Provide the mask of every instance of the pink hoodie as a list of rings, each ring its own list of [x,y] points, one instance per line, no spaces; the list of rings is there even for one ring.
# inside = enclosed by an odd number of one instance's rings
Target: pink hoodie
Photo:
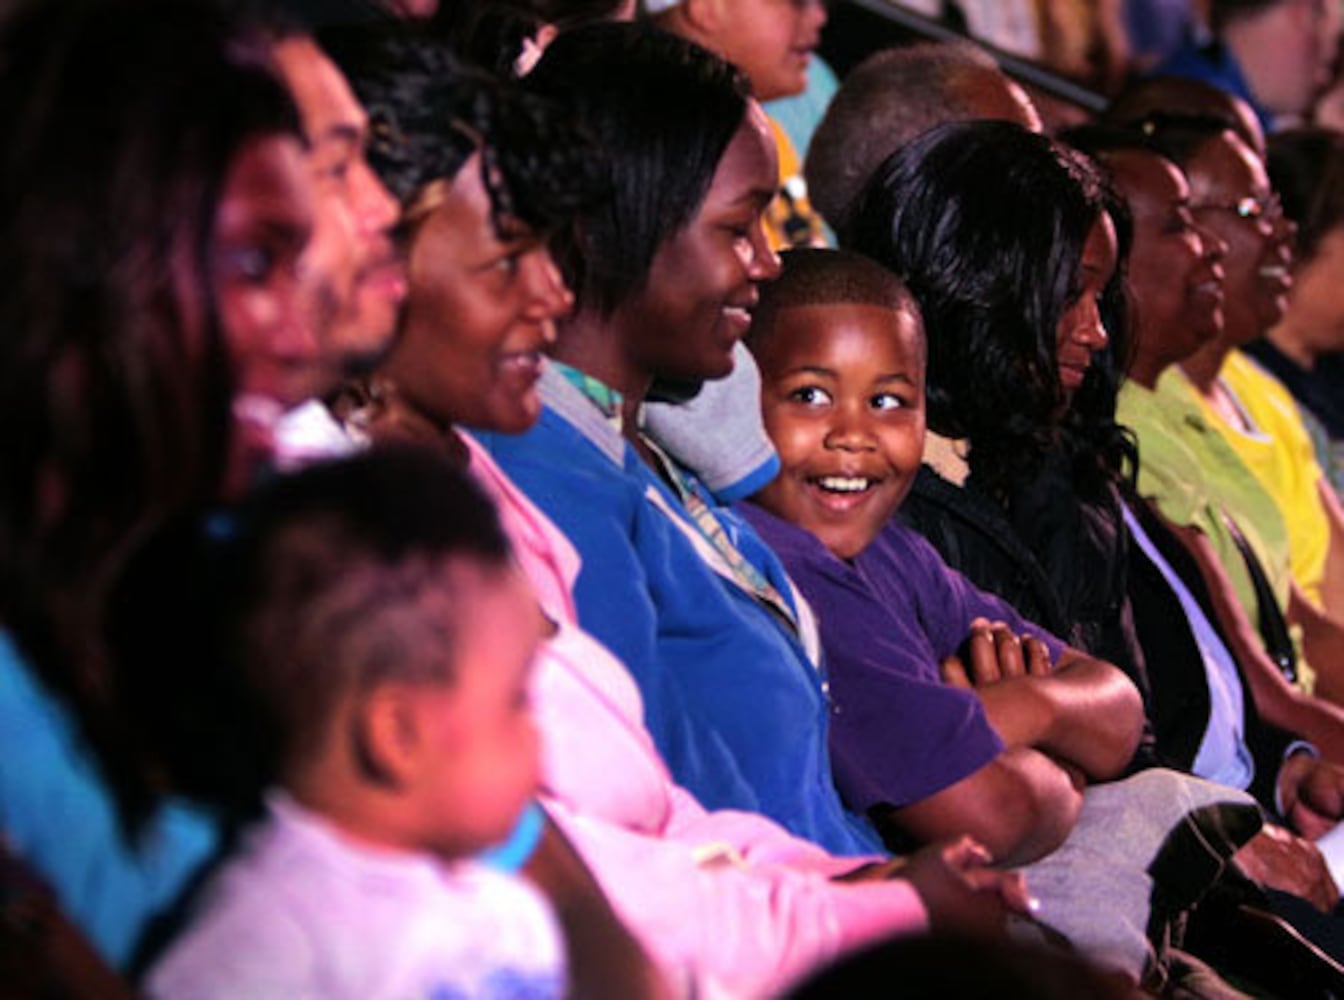
[[[795,978],[848,949],[887,935],[925,930],[927,913],[907,881],[836,883],[829,878],[857,866],[856,858],[838,859],[758,814],[723,810],[709,812],[673,780],[643,724],[643,708],[637,687],[622,664],[598,641],[579,628],[571,590],[580,559],[566,538],[514,485],[475,441],[463,434],[472,454],[471,472],[499,507],[502,523],[542,605],[560,629],[543,647],[534,676],[533,701],[544,744],[544,805],[575,843],[626,923],[668,969],[689,972],[700,990],[745,997],[775,995]]]

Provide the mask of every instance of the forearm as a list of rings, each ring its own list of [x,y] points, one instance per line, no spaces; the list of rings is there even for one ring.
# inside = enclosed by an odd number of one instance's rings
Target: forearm
[[[1289,622],[1300,627],[1302,634],[1302,654],[1316,676],[1315,693],[1326,700],[1344,705],[1344,628],[1307,597],[1294,581],[1291,587],[1286,616]]]
[[[542,839],[523,872],[545,894],[560,921],[566,942],[571,981],[571,998],[664,998],[670,993],[661,973],[629,930],[623,925],[590,871],[549,816]]]
[[[1207,538],[1197,529],[1172,525],[1172,529],[1193,557],[1205,584],[1222,634],[1240,669],[1250,695],[1261,718],[1280,729],[1313,742],[1327,759],[1344,761],[1344,708],[1322,698],[1309,695],[1288,681],[1276,663],[1269,657],[1259,633],[1235,595],[1231,582]]]
[[[925,844],[969,834],[987,849],[996,865],[1018,865],[1031,862],[1057,848],[1073,828],[1082,805],[1082,791],[1065,770],[1039,751],[1023,747],[1008,749],[968,777],[919,802],[897,809],[886,809],[876,815],[879,826],[888,824]]]
[[[1281,696],[1277,698],[1273,714],[1262,710],[1262,716],[1279,728],[1316,746],[1324,759],[1344,765],[1344,707],[1300,691],[1285,683]]]
[[[1130,761],[1142,733],[1144,717],[1141,697],[1133,684],[1116,666],[1070,649],[1063,654],[1050,675],[1043,677],[1017,677],[977,689],[991,724],[1008,747],[1032,747],[1079,768],[1088,779],[1103,780],[1117,776]]]
[[[858,886],[836,883],[814,869],[799,870],[790,864],[744,864],[732,858],[729,848],[737,846],[728,832],[707,839],[688,832],[684,835],[652,835],[589,815],[577,815],[559,806],[556,813],[565,830],[632,929],[655,949],[661,960],[716,985],[732,996],[776,996],[802,972],[844,949],[896,933],[913,933],[927,929],[926,913],[912,885],[898,878]],[[701,849],[716,840],[726,849],[715,859]],[[846,868],[853,869],[860,860],[851,858]]]

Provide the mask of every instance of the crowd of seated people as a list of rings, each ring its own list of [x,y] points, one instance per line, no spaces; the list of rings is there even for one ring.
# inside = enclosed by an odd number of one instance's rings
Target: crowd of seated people
[[[1338,25],[1316,0],[1210,3],[1156,77],[1121,87],[1117,48],[1103,60],[1116,97],[1096,119],[1058,130],[973,41],[887,48],[814,92],[821,0],[342,0],[28,0],[0,18],[0,260],[0,379],[0,978],[20,996],[271,997],[801,997],[900,987],[942,995],[1331,996],[1344,994],[1344,530],[1334,392],[1343,134],[1311,121]],[[1294,56],[1291,81],[1264,69],[1269,40]],[[1119,24],[1115,3],[1086,30]]]

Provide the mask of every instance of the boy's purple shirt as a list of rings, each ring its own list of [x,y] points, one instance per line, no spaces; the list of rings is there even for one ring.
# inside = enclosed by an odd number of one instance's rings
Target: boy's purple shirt
[[[818,616],[833,705],[831,747],[835,779],[848,806],[860,813],[881,804],[899,807],[916,803],[974,773],[1005,750],[974,691],[946,685],[939,672],[942,659],[958,652],[975,617],[1004,621],[1017,632],[1040,636],[1055,661],[1066,646],[1053,635],[1022,619],[1004,600],[980,590],[946,564],[926,540],[891,518],[874,541],[849,563],[837,558],[811,533],[749,502],[739,509],[775,551]]]

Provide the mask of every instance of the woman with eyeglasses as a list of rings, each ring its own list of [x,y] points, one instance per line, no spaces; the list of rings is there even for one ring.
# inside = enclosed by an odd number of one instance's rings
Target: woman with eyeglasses
[[[1196,222],[1228,247],[1222,264],[1225,272],[1224,324],[1220,335],[1160,377],[1155,388],[1158,400],[1173,407],[1194,406],[1189,428],[1219,433],[1274,501],[1287,536],[1289,578],[1285,606],[1288,621],[1302,628],[1303,686],[1332,701],[1344,702],[1344,513],[1315,457],[1312,442],[1288,390],[1241,350],[1280,321],[1288,307],[1292,278],[1294,224],[1285,218],[1261,159],[1217,119],[1164,119],[1158,115],[1145,124],[1155,148],[1186,172],[1191,194],[1191,211]],[[1250,539],[1251,544],[1268,544],[1264,537]]]
[[[1192,400],[1182,409],[1156,397],[1154,387],[1162,373],[1222,334],[1225,243],[1194,219],[1185,175],[1138,130],[1089,127],[1067,131],[1060,137],[1097,159],[1129,207],[1134,232],[1127,287],[1133,305],[1129,357],[1112,361],[1126,366],[1117,398],[1116,419],[1136,435],[1140,458],[1133,491],[1126,491],[1126,519],[1132,538],[1129,593],[1153,691],[1152,715],[1163,760],[1206,778],[1252,791],[1271,815],[1288,825],[1306,775],[1322,767],[1322,781],[1344,758],[1344,709],[1305,694],[1291,683],[1293,653],[1280,602],[1287,597],[1287,540],[1274,502],[1218,432],[1203,423]],[[1325,879],[1278,886],[1307,895],[1337,895]],[[1248,535],[1261,540],[1277,529],[1278,553],[1244,549]],[[1300,739],[1310,740],[1323,760],[1287,747]],[[1258,585],[1256,578],[1281,580],[1282,591]],[[1309,800],[1316,784],[1306,783]],[[1294,868],[1300,878],[1310,869]]]

